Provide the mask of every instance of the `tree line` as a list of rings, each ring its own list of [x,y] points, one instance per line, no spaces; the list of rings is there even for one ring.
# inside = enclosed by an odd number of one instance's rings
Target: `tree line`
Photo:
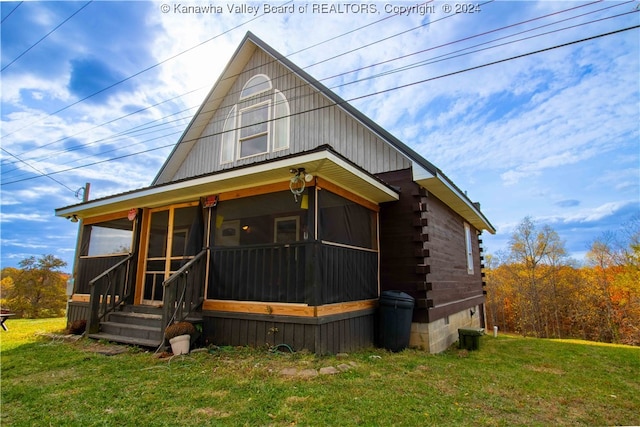
[[[512,234],[507,252],[486,256],[485,265],[487,298],[486,302],[487,328],[498,326],[500,330],[544,338],[577,338],[596,341],[634,345],[640,345],[640,216],[634,219],[617,232],[608,232],[593,241],[582,265],[568,257],[564,243],[556,232],[548,225],[539,226],[528,216],[520,223]]]

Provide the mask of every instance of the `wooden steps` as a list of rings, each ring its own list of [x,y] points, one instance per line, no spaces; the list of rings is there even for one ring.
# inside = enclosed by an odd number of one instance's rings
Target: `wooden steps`
[[[107,320],[100,323],[100,329],[98,333],[88,335],[89,338],[108,341],[149,348],[159,348],[164,342],[163,328],[161,327],[162,319],[162,308],[150,306],[125,306],[122,311],[113,312],[107,316]],[[195,313],[185,320],[197,324],[202,323],[202,318],[200,313]]]
[[[161,308],[140,306],[128,306],[122,311],[115,312],[109,314],[106,321],[100,322],[100,332],[88,335],[90,338],[115,342],[143,347],[158,348],[163,342],[164,338],[161,326],[162,318],[162,313]]]

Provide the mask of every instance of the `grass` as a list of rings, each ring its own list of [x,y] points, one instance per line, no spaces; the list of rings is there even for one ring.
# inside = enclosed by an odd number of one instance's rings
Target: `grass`
[[[123,354],[108,356],[95,352],[110,345],[84,340],[72,343],[37,335],[41,331],[60,331],[65,319],[33,320],[13,320],[8,321],[9,332],[0,331],[2,425],[22,426],[43,425],[70,426],[135,425],[162,426],[166,425],[275,426],[357,425],[374,426],[461,425],[509,426],[516,425],[640,425],[640,348],[598,345],[581,341],[544,340],[503,335],[481,337],[481,350],[468,353],[453,348],[439,356],[409,349],[396,355],[379,349],[369,349],[343,357],[272,353],[264,349],[224,348],[167,359],[159,359],[142,350],[131,348]],[[322,375],[307,379],[281,375],[284,368],[315,369],[348,363],[350,370],[333,375]]]

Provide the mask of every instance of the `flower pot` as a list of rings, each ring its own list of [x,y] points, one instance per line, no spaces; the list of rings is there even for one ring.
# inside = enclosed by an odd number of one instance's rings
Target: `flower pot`
[[[191,339],[190,335],[180,335],[169,340],[174,355],[188,354],[190,349],[190,339]]]

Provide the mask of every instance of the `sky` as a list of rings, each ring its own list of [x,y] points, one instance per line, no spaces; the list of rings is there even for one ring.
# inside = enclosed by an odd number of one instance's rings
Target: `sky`
[[[54,209],[81,202],[85,185],[90,182],[90,200],[148,186],[248,30],[256,35],[441,169],[472,200],[481,203],[482,211],[497,230],[496,235],[483,234],[485,252],[496,254],[506,251],[514,229],[527,216],[540,225],[550,225],[559,235],[572,259],[583,260],[591,242],[609,232],[617,232],[640,214],[640,30],[640,6],[639,2],[519,1],[428,2],[234,1],[185,2],[181,1],[0,2],[1,26],[0,88],[1,182],[1,267],[15,267],[26,257],[52,254],[72,265],[79,225],[54,215]]]

